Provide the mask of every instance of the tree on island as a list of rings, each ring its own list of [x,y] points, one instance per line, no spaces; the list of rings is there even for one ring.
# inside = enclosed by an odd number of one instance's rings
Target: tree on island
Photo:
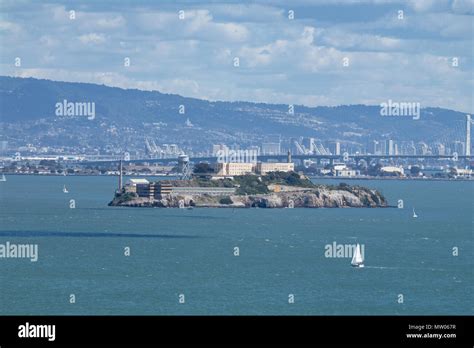
[[[195,165],[193,171],[194,174],[203,174],[212,173],[214,172],[213,168],[209,165],[209,163],[202,162]]]
[[[410,174],[413,176],[419,176],[420,172],[421,172],[421,168],[418,166],[411,166],[410,170]]]
[[[380,176],[382,174],[381,171],[382,165],[379,163],[375,164],[377,165],[372,165],[368,167],[367,171],[368,175],[373,176]]]

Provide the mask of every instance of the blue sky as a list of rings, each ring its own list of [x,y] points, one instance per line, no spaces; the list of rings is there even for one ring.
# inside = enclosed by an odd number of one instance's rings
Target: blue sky
[[[45,78],[54,80],[97,83],[125,88],[137,88],[213,100],[241,100],[303,105],[378,104],[385,101],[421,102],[421,106],[438,106],[473,113],[473,14],[474,0],[369,0],[217,1],[42,1],[2,0],[0,4],[0,75]],[[15,66],[15,57],[21,58],[21,67]],[[294,19],[288,19],[289,10],[294,11]],[[128,56],[131,66],[124,66],[124,60]],[[75,11],[75,19],[70,18],[70,10]],[[458,59],[458,66],[453,66],[453,57]],[[184,19],[179,18],[180,10],[184,11]],[[403,11],[403,19],[399,19],[399,11]],[[236,56],[240,65],[234,66]]]

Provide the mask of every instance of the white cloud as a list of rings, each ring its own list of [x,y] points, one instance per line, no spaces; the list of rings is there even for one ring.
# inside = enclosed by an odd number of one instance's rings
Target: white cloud
[[[452,9],[454,13],[461,14],[469,14],[473,15],[474,13],[474,0],[454,0],[452,4]]]
[[[108,18],[101,18],[97,20],[97,24],[99,28],[106,29],[115,29],[120,27],[124,27],[126,25],[126,21],[125,18],[121,15],[115,15]]]
[[[22,30],[21,26],[15,23],[7,21],[1,20],[0,21],[0,32],[12,34],[18,34],[23,31]]]
[[[90,34],[85,34],[78,37],[79,41],[84,44],[88,45],[89,44],[93,44],[95,45],[104,43],[106,40],[105,35],[100,33],[88,33]]]
[[[152,32],[156,35],[159,35],[167,40],[196,38],[215,41],[221,41],[225,40],[230,41],[241,42],[248,38],[249,32],[244,24],[232,22],[221,23],[214,20],[213,16],[209,10],[184,10],[184,19],[180,19],[178,11],[174,12],[150,11],[140,13],[133,15],[135,24],[148,32]]]
[[[59,43],[59,42],[55,37],[48,35],[42,35],[39,40],[40,44],[44,46],[49,48],[57,46]]]
[[[330,28],[328,29],[322,29],[318,34],[318,41],[320,40],[323,44],[343,49],[370,50],[388,51],[401,49],[403,42],[399,39],[385,36],[369,34],[363,34],[350,32],[346,30],[342,30],[335,28]]]
[[[448,8],[450,4],[450,0],[408,0],[408,2],[411,8],[418,12],[424,12],[433,11],[444,10]]]
[[[60,80],[102,83],[118,87],[157,90],[194,97],[227,100],[247,100],[309,104],[344,104],[411,97],[423,99],[425,103],[472,111],[470,92],[472,88],[472,16],[467,16],[472,0],[429,1],[411,2],[408,8],[405,0],[347,0],[353,4],[362,3],[377,6],[390,3],[405,9],[405,20],[399,21],[393,8],[382,17],[378,11],[370,21],[343,21],[339,19],[315,20],[308,13],[296,13],[296,20],[287,19],[288,2],[276,0],[271,6],[266,1],[256,1],[248,4],[226,3],[195,3],[183,5],[186,19],[180,20],[177,6],[146,4],[141,7],[115,6],[108,11],[92,2],[76,7],[76,20],[69,19],[70,6],[30,3],[18,16],[13,2],[8,4],[11,13],[0,22],[0,38],[3,43],[1,73]],[[334,18],[347,9],[347,1],[320,0],[316,3],[334,7]],[[295,0],[290,6],[314,6],[315,1]],[[19,70],[12,65],[12,57],[22,56],[23,67]],[[460,58],[460,66],[456,70],[449,64],[453,55]],[[241,68],[234,68],[232,58],[240,57]],[[124,57],[131,57],[131,67],[124,68]],[[349,57],[350,67],[344,67],[341,60]]]

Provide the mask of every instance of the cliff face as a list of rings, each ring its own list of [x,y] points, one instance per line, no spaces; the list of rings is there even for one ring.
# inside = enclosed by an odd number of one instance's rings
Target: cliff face
[[[301,191],[283,192],[253,195],[212,196],[208,195],[196,195],[164,196],[160,199],[150,200],[146,198],[135,198],[124,201],[120,196],[115,198],[109,205],[114,206],[143,207],[170,207],[172,208],[201,207],[244,208],[258,207],[263,208],[320,208],[325,207],[329,208],[344,207],[386,207],[387,203],[385,199],[378,191],[365,188],[346,186],[342,189],[335,189],[322,186],[316,189],[309,189]]]

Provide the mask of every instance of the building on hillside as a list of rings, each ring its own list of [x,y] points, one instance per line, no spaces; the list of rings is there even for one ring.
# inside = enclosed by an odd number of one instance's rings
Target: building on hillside
[[[172,183],[166,182],[142,182],[134,184],[132,180],[131,184],[127,183],[126,190],[128,192],[134,192],[140,197],[152,199],[160,199],[164,196],[170,195],[174,196],[181,195],[194,195],[203,194],[219,196],[222,195],[230,195],[235,194],[236,188],[234,187],[200,187],[178,186],[173,186]]]
[[[216,175],[221,176],[236,176],[249,174],[254,172],[255,163],[227,162],[229,163],[216,163],[215,169]]]
[[[294,163],[282,163],[262,162],[258,162],[256,166],[256,172],[259,174],[264,175],[268,173],[269,172],[287,172],[294,171]]]
[[[145,179],[139,178],[140,179],[135,179],[131,178],[133,179],[129,179],[126,184],[127,190],[128,192],[132,192],[137,193],[137,187],[140,187],[140,189],[145,185],[146,187],[149,183],[149,181]]]
[[[215,168],[216,177],[226,177],[244,175],[250,174],[254,173],[264,175],[270,172],[287,172],[294,171],[294,163],[292,163],[291,151],[288,151],[287,156],[287,163],[275,162],[260,162],[256,163],[250,162],[220,162],[216,163]]]
[[[234,187],[172,187],[171,191],[171,195],[175,196],[178,195],[194,195],[205,194],[213,196],[230,195],[235,194],[236,188]]]

